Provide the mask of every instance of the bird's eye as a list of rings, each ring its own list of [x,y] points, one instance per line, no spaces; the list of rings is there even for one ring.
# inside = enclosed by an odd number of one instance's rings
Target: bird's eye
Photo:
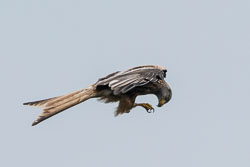
[[[163,70],[164,74],[163,73],[164,78],[166,78],[166,74],[167,70]]]

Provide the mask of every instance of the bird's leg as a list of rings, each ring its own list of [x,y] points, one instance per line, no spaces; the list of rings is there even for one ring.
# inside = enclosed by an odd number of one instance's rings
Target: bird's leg
[[[152,107],[153,106],[147,103],[135,103],[133,107],[141,106],[142,107],[149,113],[154,112],[154,108]]]

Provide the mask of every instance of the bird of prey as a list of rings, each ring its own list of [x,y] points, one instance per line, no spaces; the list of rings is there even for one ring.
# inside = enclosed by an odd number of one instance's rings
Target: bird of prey
[[[171,89],[164,79],[167,71],[163,66],[147,65],[132,68],[125,71],[119,71],[112,73],[105,77],[99,79],[96,83],[91,85],[87,88],[82,89],[65,95],[37,101],[24,103],[24,105],[37,106],[42,107],[43,111],[35,121],[33,122],[32,126],[36,125],[41,122],[49,118],[54,115],[59,113],[69,108],[87,100],[91,98],[97,98],[102,101],[106,103],[115,102],[120,102],[115,112],[115,116],[125,113],[129,113],[131,109],[140,106],[144,108],[149,113],[154,111],[154,108],[150,104],[146,103],[135,103],[136,96],[142,95],[153,94],[157,96],[159,102],[157,106],[161,107],[171,99],[172,93]]]

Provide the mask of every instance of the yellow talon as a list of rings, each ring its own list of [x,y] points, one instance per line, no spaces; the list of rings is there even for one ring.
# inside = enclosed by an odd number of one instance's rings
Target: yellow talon
[[[145,108],[148,113],[154,112],[154,108],[152,107],[153,106],[147,103],[141,103],[139,104],[135,104],[134,107],[139,106],[143,107],[144,108]]]

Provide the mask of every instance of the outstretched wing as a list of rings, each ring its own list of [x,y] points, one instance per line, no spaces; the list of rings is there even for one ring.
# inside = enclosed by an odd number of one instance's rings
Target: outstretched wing
[[[156,82],[160,79],[163,80],[166,75],[166,69],[162,67],[156,66],[140,66],[128,70],[123,72],[116,72],[111,74],[106,77],[102,78],[97,81],[96,86],[108,86],[113,90],[115,95],[121,94],[122,93],[123,94],[131,90],[136,87],[145,85],[149,83],[150,82]]]

